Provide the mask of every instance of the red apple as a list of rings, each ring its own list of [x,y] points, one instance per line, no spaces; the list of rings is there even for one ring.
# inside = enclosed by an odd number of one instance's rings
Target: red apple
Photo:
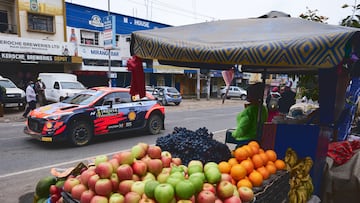
[[[223,199],[223,203],[242,203],[242,201],[239,197],[235,196],[230,196],[232,197],[229,197],[224,200]]]
[[[170,167],[170,165],[172,161],[172,156],[170,152],[166,151],[162,151],[161,156],[161,160],[163,164],[163,167]]]
[[[97,173],[93,170],[89,170],[89,169],[87,170],[82,173],[81,172],[80,179],[81,183],[87,186],[88,185],[88,181],[91,176],[96,174]]]
[[[81,203],[90,203],[92,198],[96,195],[95,194],[94,191],[90,190],[88,190],[84,191],[81,195],[80,200]]]
[[[91,202],[89,203],[108,203],[108,198],[100,195],[95,195],[91,200]]]
[[[119,181],[126,180],[131,180],[133,175],[133,171],[132,167],[128,164],[123,164],[119,166],[116,171],[117,175],[118,175]]]
[[[112,191],[112,183],[109,179],[103,178],[105,179],[100,179],[96,182],[95,187],[95,193],[99,195],[106,196],[110,195]]]
[[[146,197],[142,197],[139,202],[140,203],[155,203],[157,202],[153,199],[149,198],[145,196]]]
[[[215,194],[216,194],[216,190],[215,186],[209,183],[204,183],[203,185],[203,189],[201,190],[209,191]]]
[[[244,202],[251,202],[254,198],[254,193],[252,189],[248,187],[244,186],[242,186],[238,188],[238,191],[240,199]]]
[[[170,152],[168,151],[162,151],[161,156],[163,156],[167,157],[172,158],[172,156]]]
[[[132,165],[132,167],[134,174],[136,174],[140,176],[142,176],[146,174],[147,170],[147,164],[143,161],[139,160],[135,160]]]
[[[180,166],[182,163],[181,159],[177,157],[173,158],[175,157],[172,158],[172,163],[176,165],[176,166]]]
[[[113,171],[117,171],[116,170],[120,165],[118,159],[114,158],[111,159],[107,162],[110,162],[113,167]]]
[[[116,173],[112,173],[112,174],[109,179],[110,179],[110,180],[112,184],[113,192],[119,191],[118,190],[119,184],[120,182]]]
[[[156,176],[161,172],[163,168],[163,164],[161,160],[159,159],[150,159],[149,161],[148,159],[147,166],[147,170]]]
[[[111,163],[109,162],[101,162],[103,163],[99,163],[98,166],[97,165],[95,171],[100,177],[101,178],[109,178],[111,175],[113,171],[113,167]]]
[[[119,193],[113,193],[109,198],[109,203],[124,203],[125,201],[125,197]]]
[[[71,193],[72,188],[76,185],[80,184],[80,182],[77,178],[73,178],[71,177],[67,179],[66,179],[63,186],[63,190],[67,192]]]
[[[162,151],[160,147],[155,145],[150,145],[147,150],[147,153],[150,158],[155,159],[160,159],[161,157],[161,155]]]
[[[216,189],[216,194],[220,199],[224,200],[232,196],[233,196],[234,192],[234,188],[232,183],[228,181],[221,181],[217,184]]]
[[[149,144],[143,142],[139,142],[138,145],[142,146],[145,150],[146,152],[149,146]]]
[[[147,150],[142,146],[140,145],[136,145],[131,148],[131,152],[134,158],[139,159],[143,158],[147,153]]]
[[[215,201],[215,203],[222,203],[224,202],[220,199],[218,197]]]
[[[74,186],[71,190],[71,194],[72,198],[77,199],[75,200],[80,200],[81,198],[82,193],[88,190],[86,186],[82,184],[78,184]]]
[[[140,181],[141,179],[139,175],[135,174],[133,174],[132,179],[132,180],[136,181]]]
[[[222,173],[221,176],[221,181],[228,181],[232,183],[233,181],[233,179],[230,174],[226,173]]]
[[[209,191],[205,190],[201,191],[197,196],[196,200],[198,200],[195,202],[200,203],[214,203],[217,198],[216,198],[215,194]]]
[[[100,176],[97,174],[93,175],[88,179],[88,188],[94,191],[95,191],[95,186],[96,182],[100,179]]]
[[[118,160],[120,165],[121,164],[127,164],[131,165],[133,163],[134,159],[133,155],[132,155],[131,151],[122,151],[121,153],[120,151],[116,157]]]
[[[51,185],[49,189],[49,193],[52,195],[53,194],[60,194],[61,192],[60,193],[60,188],[59,188],[55,185]]]
[[[132,190],[131,189],[132,184],[136,181],[132,180],[124,180],[119,183],[119,186],[118,190],[120,194],[124,195]]]
[[[138,194],[138,193],[130,191],[131,192],[128,192],[125,196],[125,203],[138,203],[140,201],[141,197],[142,196]]]

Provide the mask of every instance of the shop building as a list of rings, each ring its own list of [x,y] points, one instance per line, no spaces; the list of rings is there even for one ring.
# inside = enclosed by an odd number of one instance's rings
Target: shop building
[[[35,0],[5,0],[0,2],[0,64],[1,68],[0,75],[9,78],[21,88],[26,88],[26,83],[30,80],[35,80],[39,72],[70,72],[80,69],[82,58],[75,55],[75,46],[71,43],[67,42],[65,11],[65,4],[64,0],[39,1]]]

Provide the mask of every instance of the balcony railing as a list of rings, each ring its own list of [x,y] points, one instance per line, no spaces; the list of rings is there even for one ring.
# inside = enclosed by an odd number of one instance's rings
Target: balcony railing
[[[0,22],[0,33],[15,34],[17,34],[17,26],[13,24],[4,23]]]

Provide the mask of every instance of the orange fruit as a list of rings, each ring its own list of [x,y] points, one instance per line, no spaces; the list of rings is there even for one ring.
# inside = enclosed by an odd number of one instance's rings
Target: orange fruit
[[[265,152],[261,147],[259,150],[259,153],[264,153]]]
[[[279,159],[275,161],[275,167],[278,169],[276,170],[281,170],[285,169],[286,165],[284,161]]]
[[[249,155],[248,151],[244,148],[242,147],[237,148],[234,152],[234,157],[238,160],[236,161],[241,162],[243,160],[247,159]]]
[[[277,170],[276,166],[273,164],[268,164],[265,166],[267,170],[268,170],[270,174],[275,174]]]
[[[246,149],[248,153],[249,157],[252,157],[254,153],[253,152],[253,151],[249,145],[245,145],[241,147],[245,149]]]
[[[254,154],[258,154],[259,152],[259,148],[258,148],[255,146],[251,146],[249,145],[253,153]]]
[[[224,161],[223,161],[219,163],[218,166],[219,169],[221,173],[230,173],[231,167],[231,166],[228,162]]]
[[[277,155],[275,151],[271,150],[266,150],[265,152],[269,159],[271,161],[275,162],[277,159]]]
[[[240,188],[241,186],[245,186],[250,188],[251,190],[253,186],[252,185],[251,181],[248,179],[244,179],[246,178],[239,180],[236,185],[237,185],[237,188]]]
[[[228,161],[228,163],[232,166],[236,164],[238,164],[238,163],[237,159],[233,157],[232,159],[231,157]]]
[[[268,170],[263,166],[261,167],[257,169],[256,169],[260,174],[261,172],[261,176],[262,175],[264,180],[268,179],[270,176],[270,174]]]
[[[260,146],[258,142],[256,141],[251,141],[247,144],[250,146],[253,146],[259,149],[260,149]]]
[[[232,166],[230,173],[231,177],[236,181],[238,181],[244,178],[247,174],[246,174],[247,172],[245,168],[246,167],[244,167],[240,164],[234,164],[236,165]]]
[[[263,181],[263,176],[258,171],[254,170],[254,171],[250,173],[248,177],[249,177],[249,179],[251,182],[253,186],[258,187],[262,185]]]
[[[252,158],[252,161],[254,165],[254,168],[258,168],[264,165],[263,161],[260,155],[259,154],[255,154]]]
[[[268,161],[266,165],[269,165],[270,164],[275,166],[274,162],[272,161]]]
[[[266,153],[259,153],[259,154],[263,161],[264,165],[269,161],[269,159]]]
[[[246,171],[247,169],[247,174],[249,174],[253,171],[254,167],[253,162],[249,159],[245,160],[244,160],[241,162],[240,163],[244,168],[245,166]]]

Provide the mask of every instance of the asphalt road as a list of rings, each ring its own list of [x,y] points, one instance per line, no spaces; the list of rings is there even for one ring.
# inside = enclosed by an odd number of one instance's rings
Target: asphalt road
[[[237,100],[226,100],[223,105],[220,100],[189,100],[177,106],[167,106],[166,111],[165,130],[159,135],[145,135],[142,133],[130,133],[105,136],[97,139],[91,144],[87,146],[75,148],[62,143],[42,143],[29,137],[22,132],[24,126],[24,122],[17,122],[17,115],[7,116],[8,122],[0,122],[0,149],[1,153],[0,160],[0,202],[20,202],[24,203],[31,202],[36,183],[40,178],[50,174],[49,169],[53,167],[58,168],[65,168],[72,167],[81,162],[86,163],[91,159],[98,155],[104,154],[111,155],[116,152],[128,149],[139,142],[145,142],[149,144],[154,144],[157,137],[163,136],[171,133],[174,127],[185,127],[191,130],[195,130],[201,127],[206,127],[209,131],[214,133],[214,138],[222,142],[224,141],[225,129],[236,126],[236,114],[243,109],[243,101]]]

